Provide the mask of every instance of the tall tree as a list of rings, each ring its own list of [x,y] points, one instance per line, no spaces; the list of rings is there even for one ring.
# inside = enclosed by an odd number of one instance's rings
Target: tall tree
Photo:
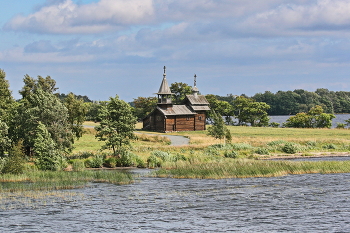
[[[22,90],[24,90],[23,97],[20,101],[10,125],[11,136],[15,143],[23,139],[23,145],[26,149],[26,153],[29,154],[35,153],[34,148],[34,143],[35,133],[40,121],[47,128],[53,141],[55,142],[57,150],[69,152],[72,148],[73,138],[71,127],[68,121],[68,110],[58,98],[57,96],[51,93],[58,88],[49,88],[41,89],[42,85],[36,80],[27,77],[25,79],[25,85]],[[50,77],[49,81],[50,85],[55,82]],[[33,83],[35,84],[33,88]]]
[[[236,115],[239,121],[239,125],[248,123],[252,126],[267,126],[269,122],[269,118],[267,112],[267,111],[270,107],[270,106],[263,102],[257,102],[252,99],[250,99],[240,96],[235,99],[234,103],[234,107],[237,112]]]
[[[127,148],[131,145],[130,142],[135,137],[134,134],[135,125],[137,121],[136,117],[133,114],[133,109],[129,104],[124,101],[119,99],[117,94],[114,98],[110,97],[110,99],[107,105],[101,107],[99,114],[101,120],[100,125],[96,126],[95,128],[97,132],[96,137],[100,141],[106,142],[102,149],[112,149],[114,154],[115,155],[119,155],[126,151]]]
[[[0,68],[0,120],[7,122],[9,116],[9,112],[11,108],[14,103],[14,98],[13,100],[12,94],[9,88],[10,87],[9,84],[8,80],[6,80],[6,73],[2,70]]]
[[[82,137],[83,131],[83,125],[87,111],[87,107],[82,99],[77,99],[73,93],[69,93],[64,100],[64,105],[67,109],[68,111],[68,121],[70,125],[73,134],[75,138],[80,139],[78,138]]]

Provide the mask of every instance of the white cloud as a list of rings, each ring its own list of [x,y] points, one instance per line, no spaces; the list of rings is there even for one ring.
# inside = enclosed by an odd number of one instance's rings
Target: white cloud
[[[0,61],[7,62],[14,62],[37,63],[62,63],[83,62],[87,62],[93,60],[93,55],[86,54],[72,55],[65,55],[61,53],[57,52],[46,52],[42,53],[38,52],[34,53],[27,53],[21,48],[17,48],[9,50],[0,52]]]
[[[67,0],[53,5],[45,6],[38,11],[30,15],[26,16],[19,15],[11,19],[4,27],[4,29],[11,30],[25,31],[41,33],[74,34],[83,34],[103,32],[109,30],[117,30],[126,26],[136,24],[143,24],[149,22],[153,16],[153,9],[152,0],[130,0],[126,1],[120,0],[102,0],[98,2],[84,5],[77,5],[71,0]]]

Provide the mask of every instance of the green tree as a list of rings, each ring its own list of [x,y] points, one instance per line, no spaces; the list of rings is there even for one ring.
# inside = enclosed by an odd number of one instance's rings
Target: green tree
[[[225,117],[226,123],[228,125],[234,123],[232,122],[232,118],[234,115],[234,109],[232,105],[228,102],[223,100],[219,100],[217,96],[210,94],[205,96],[208,101],[210,106],[211,111],[207,114],[207,118],[211,121],[213,118],[213,111],[214,111],[218,114]]]
[[[21,91],[19,91],[23,98],[25,98],[32,93],[33,93],[38,89],[40,89],[48,93],[59,95],[58,93],[54,93],[59,89],[56,86],[56,81],[49,76],[48,76],[45,78],[38,76],[38,79],[35,79],[31,77],[27,74],[24,78],[23,81],[25,85],[23,87]]]
[[[8,133],[8,127],[4,121],[3,123],[0,119],[0,157],[4,156],[4,152],[8,150],[10,148],[11,144],[11,142]]]
[[[106,142],[102,149],[112,149],[114,154],[115,155],[119,155],[126,151],[126,150],[130,145],[130,141],[135,138],[134,133],[135,125],[137,121],[135,116],[133,114],[133,109],[129,104],[124,101],[119,99],[118,95],[114,98],[110,97],[110,99],[107,105],[100,108],[99,116],[101,119],[100,125],[96,126],[95,128],[97,132],[96,137],[100,141]]]
[[[267,126],[269,122],[269,119],[267,111],[270,107],[269,105],[263,102],[257,102],[252,99],[245,98],[245,97],[240,96],[235,99],[234,103],[234,107],[236,111],[236,115],[239,121],[239,125],[245,124],[249,123],[252,126]]]
[[[36,88],[32,89],[27,88],[25,83],[23,90],[28,90],[23,93],[23,97],[20,101],[18,106],[13,114],[14,115],[9,126],[9,130],[11,138],[14,142],[18,142],[19,140],[23,140],[23,145],[26,149],[26,154],[29,155],[34,153],[34,144],[35,132],[40,122],[45,125],[50,134],[50,136],[55,143],[57,150],[68,152],[72,149],[73,137],[71,126],[68,121],[68,110],[58,98],[57,96],[52,93],[52,88],[45,91],[41,87],[40,83]],[[38,83],[35,79],[33,82]],[[52,82],[51,78],[49,82]]]
[[[79,139],[83,134],[83,125],[87,111],[87,107],[82,99],[77,99],[73,93],[69,93],[64,100],[64,106],[67,108],[68,112],[68,121],[70,125],[71,129],[72,132],[75,138]]]
[[[9,89],[9,83],[7,79],[6,81],[6,73],[2,70],[0,68],[0,120],[2,120],[7,123],[9,117],[9,113],[11,110],[12,105],[13,107],[14,101],[11,91]]]
[[[224,121],[221,115],[217,114],[213,109],[211,114],[213,118],[213,124],[208,129],[208,135],[213,137],[217,139],[224,139],[224,144],[226,143],[226,139],[230,141],[232,140],[232,138],[231,134]]]
[[[322,107],[318,105],[310,109],[309,113],[304,113],[304,112],[296,114],[296,115],[289,118],[284,124],[285,127],[298,128],[330,128],[332,125],[332,119],[336,118],[333,114],[329,114],[325,113]]]
[[[35,134],[34,141],[34,147],[36,160],[35,161],[36,166],[41,170],[54,170],[52,171],[60,170],[60,162],[62,158],[60,151],[56,149],[57,147],[45,125],[40,122],[38,122],[38,123]]]
[[[155,97],[139,97],[136,99],[134,99],[133,103],[135,110],[135,116],[136,116],[138,120],[140,120],[147,116],[150,112],[151,113],[156,106],[157,104],[157,98]]]
[[[173,98],[172,102],[175,104],[181,104],[187,95],[193,94],[192,93],[192,87],[185,83],[179,82],[175,82],[170,85],[170,89],[171,91],[174,95],[172,96]]]

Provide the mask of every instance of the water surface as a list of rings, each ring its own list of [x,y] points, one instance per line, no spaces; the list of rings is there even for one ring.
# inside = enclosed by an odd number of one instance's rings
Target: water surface
[[[143,178],[131,185],[119,186],[108,184],[93,184],[87,188],[72,190],[58,191],[62,193],[75,193],[72,197],[65,199],[58,198],[52,202],[42,202],[30,207],[16,206],[12,209],[5,209],[0,212],[0,232],[280,232],[284,231],[297,232],[350,232],[350,193],[349,188],[350,174],[306,174],[272,178],[226,179],[216,180]]]

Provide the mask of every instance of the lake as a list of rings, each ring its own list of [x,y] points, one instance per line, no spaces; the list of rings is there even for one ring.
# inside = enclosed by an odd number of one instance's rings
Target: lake
[[[335,128],[337,125],[337,123],[347,123],[344,121],[350,119],[350,114],[335,114],[336,118],[335,117],[332,121],[332,128]],[[282,124],[282,123],[286,122],[287,119],[291,117],[291,115],[281,115],[279,116],[269,116],[270,118],[270,122],[273,122],[280,123],[281,126]]]
[[[141,177],[135,184],[119,186],[115,185],[94,183],[90,187],[72,190],[55,191],[53,196],[51,192],[39,200],[29,200],[24,201],[17,198],[0,198],[0,232],[286,232],[350,232],[350,191],[349,186],[350,174],[305,174],[271,178],[224,179],[216,180],[184,179],[173,179]],[[133,172],[144,173],[149,170],[136,170]],[[350,159],[346,157],[340,159]]]

